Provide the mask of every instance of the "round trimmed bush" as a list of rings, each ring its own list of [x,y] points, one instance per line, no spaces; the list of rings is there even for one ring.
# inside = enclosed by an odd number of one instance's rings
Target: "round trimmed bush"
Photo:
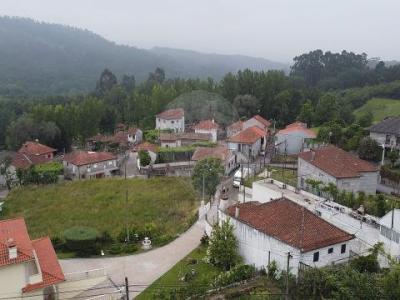
[[[97,249],[96,241],[98,236],[98,233],[96,229],[88,227],[84,227],[76,226],[77,227],[72,227],[64,231],[64,236],[66,243],[66,245],[69,250],[77,252],[78,254],[86,256],[86,255],[95,254]]]

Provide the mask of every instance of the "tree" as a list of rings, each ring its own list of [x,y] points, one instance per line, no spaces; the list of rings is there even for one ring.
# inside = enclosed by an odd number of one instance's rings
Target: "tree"
[[[389,159],[391,163],[391,165],[393,168],[395,164],[399,158],[399,152],[397,150],[393,150],[393,148],[387,155],[387,156]]]
[[[240,117],[244,117],[248,118],[256,114],[258,114],[260,108],[259,101],[256,97],[246,94],[248,95],[238,95],[234,98],[233,103]]]
[[[221,267],[226,271],[230,269],[234,266],[240,261],[240,257],[238,251],[237,241],[233,231],[234,229],[233,225],[228,220],[224,220],[221,225],[218,224],[214,225],[207,252],[208,257],[211,263],[216,266]]]
[[[360,144],[358,150],[359,158],[371,161],[379,161],[381,156],[382,150],[378,143],[374,140],[369,137],[364,137],[360,142]]]
[[[202,191],[203,187],[204,182],[204,191],[206,195],[210,196],[215,194],[218,185],[220,181],[221,177],[224,173],[224,168],[220,159],[210,157],[212,158],[206,158],[199,161],[196,164],[193,171],[192,180],[194,185],[197,190]]]
[[[142,166],[146,166],[150,164],[151,162],[151,158],[148,152],[149,151],[140,150],[138,154],[140,162],[141,167]]]
[[[307,124],[309,128],[310,127],[311,127],[313,123],[314,117],[314,109],[312,104],[310,100],[306,100],[308,101],[304,102],[301,108],[300,113],[297,118],[297,120]]]
[[[125,90],[126,92],[130,92],[134,90],[136,85],[135,78],[135,76],[133,75],[125,75],[127,74],[123,75],[121,85]]]
[[[13,175],[10,171],[9,168],[11,165],[12,159],[13,158],[7,155],[1,160],[0,161],[0,175],[4,176],[5,180],[8,190],[10,190],[13,177]]]
[[[373,113],[371,111],[367,111],[359,116],[357,122],[361,127],[365,128],[371,126],[373,119]]]
[[[104,95],[114,87],[117,83],[117,79],[115,75],[109,70],[108,69],[104,69],[100,76],[98,83],[97,81],[96,89],[96,93],[99,95]]]

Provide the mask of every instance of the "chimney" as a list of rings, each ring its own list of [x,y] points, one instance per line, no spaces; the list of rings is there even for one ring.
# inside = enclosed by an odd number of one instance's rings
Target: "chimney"
[[[239,218],[239,207],[236,206],[235,209],[235,218]]]
[[[9,258],[10,260],[18,258],[17,257],[17,247],[15,242],[14,239],[11,238],[7,240],[7,244],[8,248]]]

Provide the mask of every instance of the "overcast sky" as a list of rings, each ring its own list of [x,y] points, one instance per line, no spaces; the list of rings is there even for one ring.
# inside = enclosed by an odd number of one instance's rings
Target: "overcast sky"
[[[365,52],[371,57],[380,57],[385,60],[400,59],[400,0],[207,0],[87,0],[0,0],[0,15],[20,16],[48,22],[65,24],[88,29],[120,44],[126,44],[144,48],[159,46],[188,49],[200,51],[227,54],[240,54],[263,57],[277,61],[288,62],[298,54],[319,48],[325,50],[340,51],[344,49],[359,52]]]

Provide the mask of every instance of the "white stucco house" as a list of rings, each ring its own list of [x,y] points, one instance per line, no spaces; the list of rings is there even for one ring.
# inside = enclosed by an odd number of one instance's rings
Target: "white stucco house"
[[[0,221],[0,284],[1,298],[6,299],[31,299],[35,300],[54,299],[58,299],[58,292],[59,284],[65,281],[64,275],[51,242],[48,237],[31,240],[30,238],[23,218],[18,218]]]
[[[329,145],[303,152],[298,155],[298,187],[307,190],[310,188],[307,183],[307,179],[311,179],[320,181],[324,184],[334,183],[339,190],[345,190],[351,192],[358,192],[362,191],[368,194],[375,194],[379,178],[379,170],[378,166],[363,160],[337,147]]]
[[[156,115],[156,129],[163,130],[171,130],[176,133],[183,132],[185,131],[185,123],[184,110],[181,108],[178,108],[174,109],[169,109],[160,113],[160,114]]]
[[[282,154],[288,154],[288,155],[300,153],[304,150],[305,145],[309,144],[312,140],[316,138],[316,134],[312,130],[308,129],[306,123],[296,122],[286,126],[286,128],[278,131],[275,136],[275,148],[277,153]]]
[[[65,155],[63,161],[64,173],[65,177],[74,180],[110,177],[118,170],[117,157],[111,153],[107,152],[81,151],[75,151]]]
[[[388,253],[399,262],[400,260],[400,209],[394,209],[382,217],[379,221],[380,237],[380,241],[383,242],[385,250]]]
[[[234,226],[234,233],[238,241],[239,251],[246,264],[253,264],[257,269],[265,268],[274,261],[280,270],[286,270],[289,258],[289,272],[297,276],[300,269],[310,267],[322,267],[340,261],[346,261],[349,257],[349,252],[354,236],[324,220],[316,215],[305,207],[285,198],[280,198],[263,203],[253,201],[239,204],[229,207],[225,212],[219,209],[219,218],[220,222],[227,220]]]
[[[400,149],[400,117],[389,117],[374,125],[369,128],[370,134],[370,138],[371,138],[378,142],[378,144],[383,145],[388,149]]]
[[[217,143],[219,125],[213,119],[211,120],[203,120],[196,124],[194,130],[195,128],[195,133],[205,134],[209,134],[211,137],[211,142]]]
[[[230,137],[226,140],[228,144],[228,148],[235,153],[240,153],[248,159],[253,159],[260,154],[261,150],[265,150],[266,141],[266,137],[267,133],[262,129],[256,126],[252,126]]]
[[[233,170],[236,166],[236,157],[231,150],[230,151],[226,145],[219,145],[216,147],[198,147],[193,154],[191,160],[196,162],[203,159],[211,157],[220,159],[221,160],[224,167],[225,173],[225,175],[229,175]]]

